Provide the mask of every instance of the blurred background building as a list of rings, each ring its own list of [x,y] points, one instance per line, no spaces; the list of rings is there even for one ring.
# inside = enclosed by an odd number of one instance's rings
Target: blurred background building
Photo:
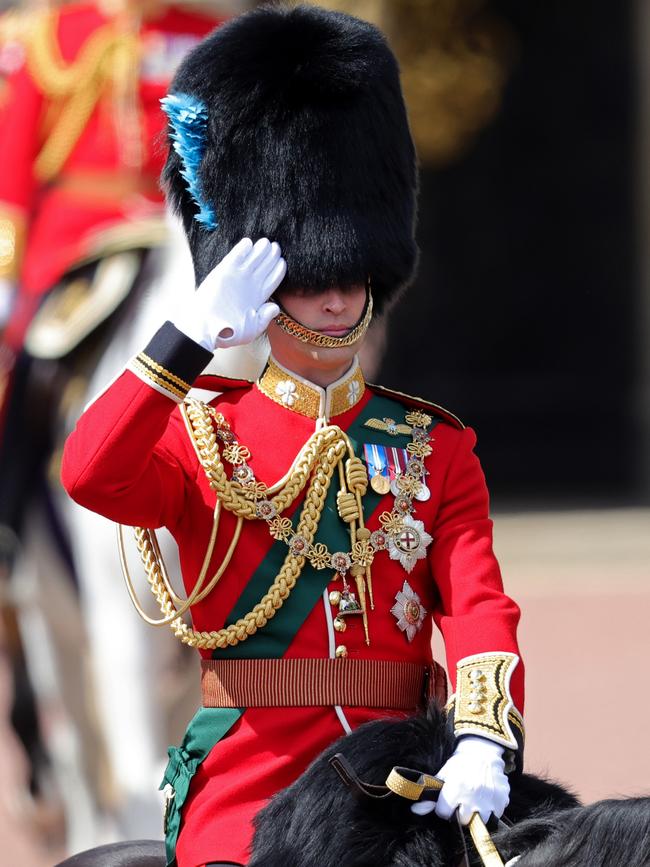
[[[615,3],[591,0],[330,0],[324,4],[372,19],[386,31],[399,56],[421,167],[419,237],[421,260],[418,281],[376,335],[375,380],[447,406],[479,432],[478,449],[493,497],[496,545],[509,591],[523,606],[522,645],[528,669],[528,765],[569,783],[586,799],[650,791],[650,760],[643,735],[650,704],[644,671],[650,645],[646,628],[650,607],[650,7],[641,0]],[[55,813],[37,824],[41,840],[36,846],[33,831],[21,838],[14,822],[17,853],[0,865],[20,863],[43,867],[66,848],[66,820]],[[232,15],[251,3],[204,1],[200,7]],[[620,704],[635,706],[622,727]],[[181,727],[192,708],[176,706]],[[15,816],[15,802],[4,813]]]

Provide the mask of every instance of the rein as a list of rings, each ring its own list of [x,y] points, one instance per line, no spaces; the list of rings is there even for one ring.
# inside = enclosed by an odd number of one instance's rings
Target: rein
[[[361,801],[386,801],[401,797],[413,802],[424,801],[436,801],[443,784],[441,780],[431,775],[412,769],[401,767],[393,767],[386,780],[385,785],[370,784],[360,779],[347,759],[342,754],[338,753],[329,759],[329,764],[353,795]],[[478,813],[474,813],[469,822],[469,831],[475,848],[484,867],[504,867],[504,863],[495,846],[485,824]],[[470,867],[470,861],[463,827],[456,815],[464,856],[458,867]]]

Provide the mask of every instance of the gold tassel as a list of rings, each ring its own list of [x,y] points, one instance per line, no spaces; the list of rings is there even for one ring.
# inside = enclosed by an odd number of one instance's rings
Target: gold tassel
[[[363,621],[366,643],[369,647],[370,643],[369,634],[368,618],[366,600],[366,588],[363,574],[355,575],[355,580],[358,596],[362,609]]]

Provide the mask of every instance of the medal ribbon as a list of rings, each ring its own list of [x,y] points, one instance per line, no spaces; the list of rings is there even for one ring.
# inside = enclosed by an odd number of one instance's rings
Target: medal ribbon
[[[408,459],[408,455],[405,449],[391,447],[385,451],[387,451],[387,457],[388,469],[391,481],[393,481],[396,477],[405,472]]]
[[[389,478],[388,467],[387,451],[386,447],[367,443],[364,446],[364,453],[365,461],[368,467],[370,480],[374,477],[380,475]]]

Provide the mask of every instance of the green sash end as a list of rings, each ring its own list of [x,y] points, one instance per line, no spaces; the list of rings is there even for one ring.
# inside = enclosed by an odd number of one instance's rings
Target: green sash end
[[[181,823],[181,812],[188,795],[191,781],[198,767],[208,755],[217,742],[221,740],[242,715],[242,709],[201,708],[190,722],[180,747],[169,747],[168,752],[169,760],[159,789],[165,790],[166,798],[164,820],[167,867],[175,864],[175,850]]]

